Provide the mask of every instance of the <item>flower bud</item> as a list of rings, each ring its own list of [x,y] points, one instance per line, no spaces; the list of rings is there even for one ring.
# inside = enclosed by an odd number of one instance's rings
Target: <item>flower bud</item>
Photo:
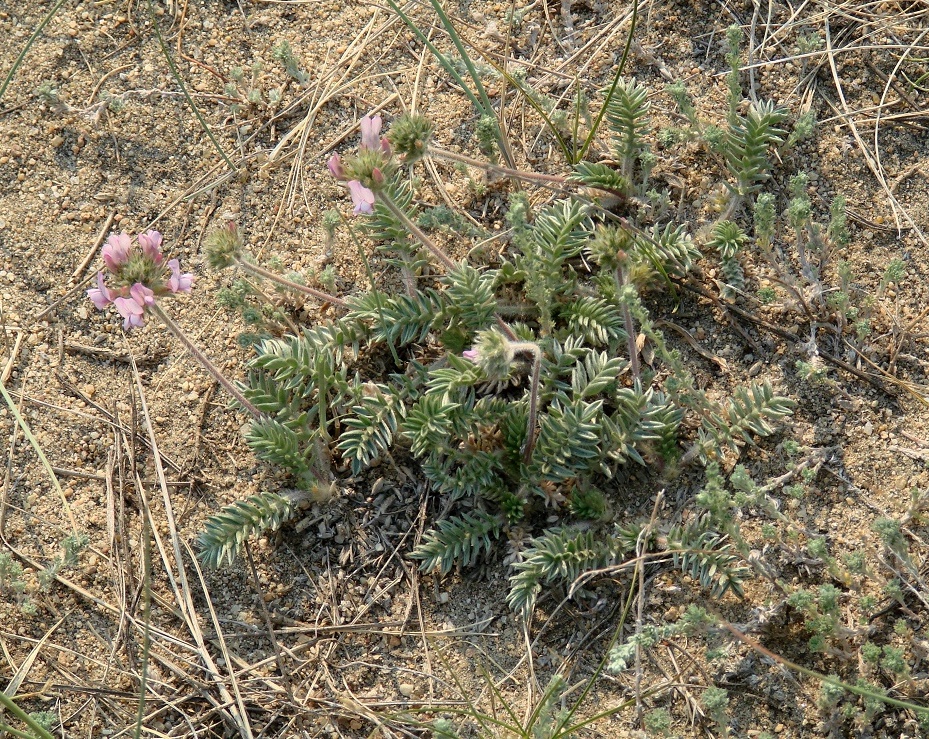
[[[629,231],[621,227],[605,226],[599,226],[596,231],[593,239],[589,242],[588,251],[593,261],[604,269],[613,270],[619,267],[624,267],[628,261],[628,252],[632,246],[632,236]]]
[[[433,133],[433,127],[430,121],[423,116],[411,114],[400,116],[392,125],[387,137],[394,149],[402,158],[404,164],[411,164],[421,158],[426,152]]]
[[[489,380],[495,381],[504,380],[509,377],[511,366],[515,357],[515,352],[510,341],[497,330],[486,330],[478,333],[474,348],[464,355],[478,364]]]
[[[205,252],[209,263],[214,269],[225,269],[238,259],[243,247],[243,240],[235,223],[231,221],[223,227],[211,233],[206,239],[204,243]]]
[[[334,153],[329,159],[327,163],[327,167],[334,178],[340,181],[344,181],[347,179],[344,167],[341,162],[341,159],[338,153]]]

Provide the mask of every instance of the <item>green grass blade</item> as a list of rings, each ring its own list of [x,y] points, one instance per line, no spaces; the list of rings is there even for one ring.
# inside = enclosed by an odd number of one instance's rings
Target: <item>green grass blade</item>
[[[492,677],[482,664],[480,670],[483,677],[492,694],[500,703],[509,717],[513,721],[513,725],[508,725],[496,718],[488,716],[486,717],[493,723],[506,728],[515,733],[521,734],[528,739],[528,735],[522,726],[519,718],[506,700],[502,693],[495,685]]]
[[[510,167],[515,165],[508,143],[504,136],[492,104],[461,38],[438,0],[430,0],[441,22],[460,55],[477,92],[476,95],[447,58],[403,11],[394,0],[386,0],[391,8],[425,45],[445,70],[456,82],[474,106],[481,114],[495,118],[496,136],[499,148]]]
[[[555,137],[567,161],[572,162],[571,152],[568,143],[560,133],[544,109],[522,83],[511,75],[499,64],[479,49],[473,48],[482,57],[484,62],[495,69],[508,84],[522,94],[527,103],[539,114],[543,121]]]
[[[454,68],[447,58],[416,25],[393,0],[386,0],[391,8],[407,26],[425,45],[449,75],[453,77],[462,90],[477,110],[486,115],[493,115],[492,109],[486,108]]]
[[[628,33],[624,50],[605,101],[601,107],[582,148],[571,163],[575,164],[583,159],[591,145],[605,115],[608,106],[615,92],[626,65],[631,48],[633,36],[636,28],[638,13],[638,0],[633,0],[633,5],[630,29]]]
[[[3,97],[16,72],[33,44],[45,27],[51,20],[64,3],[64,0],[58,0],[31,35],[26,44],[14,62],[9,72],[0,87],[0,100]]]
[[[24,711],[9,697],[0,690],[0,704],[27,725],[35,734],[28,734],[12,728],[4,724],[0,724],[0,728],[13,734],[18,737],[26,737],[26,739],[54,739],[53,735],[47,731],[41,726],[28,714]]]
[[[440,0],[429,0],[447,33],[458,51],[481,98],[484,109],[488,115],[493,115],[493,106],[474,65],[454,25],[449,17],[445,12]],[[498,123],[497,127],[498,139],[502,139],[502,133]],[[501,151],[505,151],[505,147],[501,146]]]
[[[152,0],[148,0],[149,10],[151,19],[159,45],[166,59],[173,77],[178,84],[188,104],[198,120],[202,128],[222,158],[233,172],[237,171],[237,167],[226,154],[206,122],[189,93],[180,75],[168,48],[162,36],[155,12]]]

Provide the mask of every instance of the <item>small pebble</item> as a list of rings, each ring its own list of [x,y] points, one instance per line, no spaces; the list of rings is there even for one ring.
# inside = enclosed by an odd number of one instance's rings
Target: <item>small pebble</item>
[[[411,697],[415,689],[415,686],[409,683],[403,683],[399,685],[399,691],[401,695],[407,698]]]

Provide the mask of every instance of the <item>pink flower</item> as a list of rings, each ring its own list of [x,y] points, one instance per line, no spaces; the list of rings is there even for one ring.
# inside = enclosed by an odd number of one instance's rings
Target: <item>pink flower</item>
[[[106,287],[102,271],[97,273],[97,288],[92,288],[87,290],[87,294],[98,310],[102,310],[108,305],[113,302],[114,293]]]
[[[144,255],[156,264],[160,264],[164,258],[161,251],[162,236],[158,231],[150,230],[145,233],[138,236],[138,241]]]
[[[154,291],[147,287],[141,283],[135,283],[130,289],[130,294],[132,298],[136,302],[143,308],[150,305],[153,305],[155,301]]]
[[[119,268],[128,261],[132,246],[130,236],[124,232],[117,235],[110,235],[102,249],[102,257],[108,269],[114,273],[118,272]]]
[[[467,350],[462,353],[463,357],[473,362],[477,361],[479,357],[479,352],[475,349],[470,349],[472,350]]]
[[[373,206],[375,201],[373,192],[369,189],[365,187],[357,180],[353,180],[348,182],[350,193],[355,207],[353,211],[356,215],[360,213],[373,214],[374,211]]]
[[[133,327],[140,327],[144,326],[144,307],[133,298],[116,297],[113,302],[119,313],[125,318],[123,326],[124,330],[128,330]]]
[[[334,153],[330,158],[327,163],[328,168],[330,172],[337,180],[342,181],[346,179],[344,168],[338,153]]]
[[[365,116],[361,119],[360,124],[362,137],[361,144],[361,149],[377,149],[381,147],[380,132],[382,121],[380,115],[373,117]]]
[[[171,277],[167,280],[167,286],[170,291],[174,293],[190,291],[195,277],[190,273],[180,273],[179,260],[175,258],[168,262],[168,266],[172,273]]]

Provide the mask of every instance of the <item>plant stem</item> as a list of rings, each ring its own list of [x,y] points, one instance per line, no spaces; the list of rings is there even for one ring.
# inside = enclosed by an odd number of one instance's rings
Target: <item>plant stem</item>
[[[562,176],[528,172],[523,171],[475,159],[466,155],[439,147],[430,146],[428,151],[431,156],[464,164],[476,168],[500,174],[530,182],[536,182],[552,184],[563,186],[567,184],[566,179]]]
[[[243,281],[258,295],[270,306],[276,307],[279,303],[265,293],[257,283],[247,278],[243,278]],[[281,315],[288,327],[293,332],[294,336],[299,334],[299,330],[290,318],[281,310]]]
[[[190,94],[180,74],[162,35],[152,0],[148,0],[149,13],[152,26],[155,31],[158,42],[168,64],[171,73],[180,88],[187,102],[202,128],[232,173],[238,173],[239,169],[228,156],[216,138]]]
[[[255,418],[261,418],[264,414],[247,399],[243,394],[193,342],[183,331],[177,323],[161,308],[157,301],[149,307],[182,344],[191,356],[246,410]]]
[[[269,280],[289,289],[309,295],[319,300],[343,307],[346,305],[345,301],[337,297],[316,289],[291,281],[272,271],[260,266],[245,260],[240,257],[236,257],[236,264],[246,271]]]
[[[636,342],[636,334],[634,322],[631,312],[627,304],[624,300],[620,299],[626,334],[627,332],[627,350],[629,355],[630,369],[633,378],[637,380],[640,378],[640,367],[638,357],[638,350]],[[622,266],[616,268],[615,278],[620,295],[627,286],[627,282],[625,272]]]
[[[725,207],[716,220],[717,224],[723,221],[731,218],[742,203],[743,197],[740,193],[749,185],[740,183],[738,191],[733,191]]]
[[[533,452],[536,440],[536,424],[538,412],[539,393],[541,362],[541,352],[537,344],[530,342],[512,342],[511,348],[515,354],[531,354],[533,361],[530,388],[530,399],[529,414],[527,424],[527,436],[523,453],[523,461],[528,465]]]
[[[458,266],[437,244],[412,221],[403,210],[389,195],[384,189],[375,194],[376,198],[387,207],[390,211],[409,231],[416,238],[446,267],[450,270],[455,270]]]
[[[64,0],[58,0],[39,24],[34,30],[14,62],[13,65],[0,86],[0,98],[2,98],[15,75],[17,70],[21,64],[36,40],[64,3]]]

